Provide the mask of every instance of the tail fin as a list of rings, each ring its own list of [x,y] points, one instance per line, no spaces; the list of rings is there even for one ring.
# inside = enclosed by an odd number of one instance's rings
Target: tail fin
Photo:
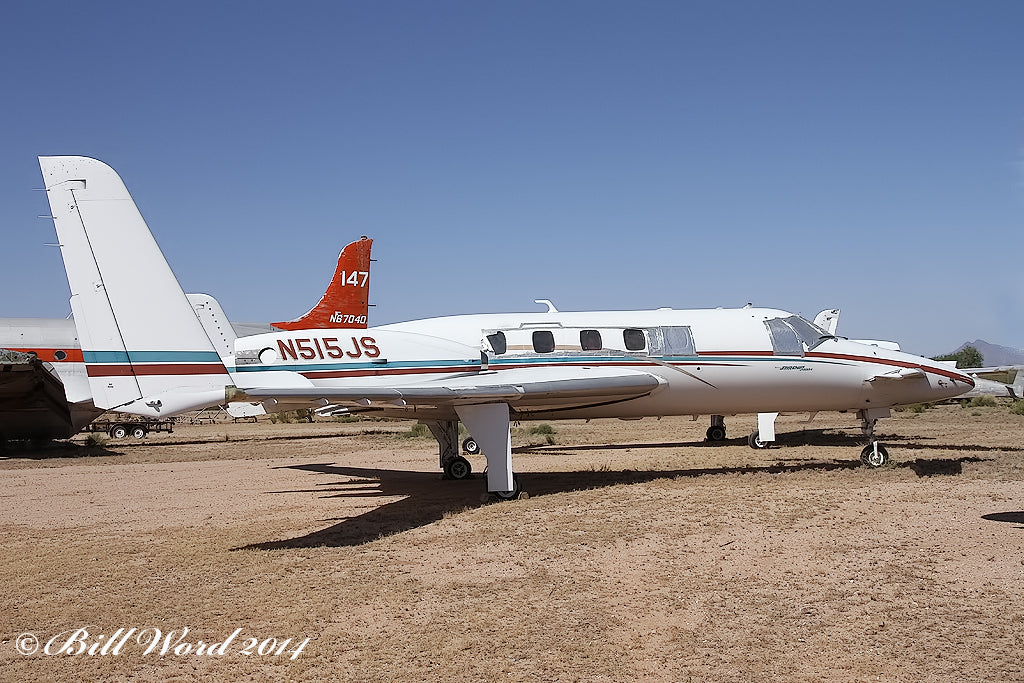
[[[234,367],[234,360],[236,333],[219,303],[215,298],[209,295],[200,293],[191,293],[186,295],[207,336],[214,346],[225,365]]]
[[[290,330],[324,328],[340,328],[361,329],[367,327],[370,253],[373,240],[363,236],[360,240],[350,243],[340,253],[335,273],[327,289],[318,304],[301,317],[291,321],[272,323],[273,327],[283,330]]]
[[[224,402],[224,388],[233,382],[120,177],[109,166],[93,158],[71,157],[39,157],[39,161],[71,289],[71,305],[79,335],[95,406],[148,416],[168,415]]]
[[[1015,399],[1024,399],[1024,367],[1018,365],[1015,369],[1015,375],[1013,381],[1008,387],[1008,393]]]
[[[816,326],[832,335],[836,334],[840,313],[840,309],[832,309],[830,310],[823,310],[816,315],[813,321]]]

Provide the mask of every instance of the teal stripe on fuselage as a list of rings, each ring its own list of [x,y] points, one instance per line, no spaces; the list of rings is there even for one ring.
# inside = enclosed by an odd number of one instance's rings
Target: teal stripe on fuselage
[[[132,351],[128,353],[121,351],[83,351],[84,362],[97,364],[104,363],[198,363],[220,363],[221,359],[217,353],[212,351]]]

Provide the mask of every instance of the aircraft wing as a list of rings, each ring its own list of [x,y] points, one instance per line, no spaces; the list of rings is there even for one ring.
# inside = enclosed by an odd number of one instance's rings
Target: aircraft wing
[[[298,401],[324,402],[362,406],[384,404],[390,407],[415,406],[449,406],[500,402],[514,405],[517,410],[562,407],[586,403],[637,398],[651,393],[667,383],[664,379],[649,373],[627,368],[568,367],[564,368],[523,368],[484,372],[432,381],[423,381],[406,384],[354,384],[341,387],[245,387],[230,396],[230,400],[242,400],[246,397],[259,400],[274,399],[291,403]]]
[[[959,368],[960,371],[970,375],[1009,384],[1024,367],[1021,365],[1005,365],[1003,366],[998,366],[975,368]]]

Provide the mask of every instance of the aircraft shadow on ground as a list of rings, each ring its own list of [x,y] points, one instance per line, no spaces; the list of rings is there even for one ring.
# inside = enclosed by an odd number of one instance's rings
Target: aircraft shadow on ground
[[[269,550],[360,545],[382,537],[427,525],[454,513],[481,506],[485,485],[481,474],[459,481],[442,481],[439,474],[398,470],[350,467],[328,463],[285,466],[285,468],[344,478],[316,484],[313,488],[267,492],[273,494],[315,493],[324,498],[363,498],[369,505],[372,498],[399,497],[354,517],[322,520],[334,524],[314,532],[293,538],[246,545],[235,550]],[[664,478],[695,477],[728,474],[778,474],[811,471],[826,472],[864,467],[859,459],[830,461],[814,460],[780,462],[772,465],[650,470],[590,470],[522,473],[518,475],[523,488],[532,497],[627,484],[645,483]],[[892,466],[909,468],[920,476],[960,474],[963,462],[979,462],[981,458],[969,456],[958,458],[921,459]]]
[[[25,445],[17,442],[9,444],[0,451],[0,461],[17,459],[28,460],[43,460],[61,458],[84,458],[110,456],[118,455],[118,453],[100,445],[86,445],[63,441],[54,441],[33,445]]]
[[[120,449],[130,449],[142,447],[153,448],[175,448],[183,446],[230,442],[245,443],[249,442],[296,441],[318,440],[373,435],[391,436],[403,433],[393,430],[364,429],[358,432],[346,432],[319,434],[262,435],[258,438],[248,437],[222,438],[198,438],[186,440],[153,441],[148,439],[113,440],[103,445],[88,445],[62,440],[45,441],[39,444],[21,441],[12,441],[0,450],[0,459],[23,459],[42,460],[50,458],[70,458],[118,455]]]
[[[1014,528],[1024,529],[1024,511],[1016,511],[1014,512],[1009,512],[993,513],[982,515],[981,518],[990,521],[1004,522],[1019,525]]]
[[[552,455],[593,450],[620,450],[674,448],[715,448],[747,444],[747,436],[715,442],[702,440],[682,442],[595,444],[571,445],[546,444],[515,447],[513,453],[543,453]],[[796,432],[777,433],[776,446],[812,446],[861,448],[868,442],[863,435],[834,431],[830,429],[807,429]],[[934,443],[935,437],[912,436],[889,434],[876,434],[876,439],[885,444],[897,444],[903,449],[935,450],[981,452],[1024,452],[1024,447],[1013,447],[967,444]]]

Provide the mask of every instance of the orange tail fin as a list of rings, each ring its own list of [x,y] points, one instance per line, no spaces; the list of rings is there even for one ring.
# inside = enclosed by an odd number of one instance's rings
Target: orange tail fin
[[[273,327],[284,330],[291,330],[325,328],[338,328],[361,329],[367,327],[370,253],[373,240],[364,236],[359,240],[348,245],[341,252],[334,275],[326,291],[318,304],[301,317],[291,321],[270,323]]]

